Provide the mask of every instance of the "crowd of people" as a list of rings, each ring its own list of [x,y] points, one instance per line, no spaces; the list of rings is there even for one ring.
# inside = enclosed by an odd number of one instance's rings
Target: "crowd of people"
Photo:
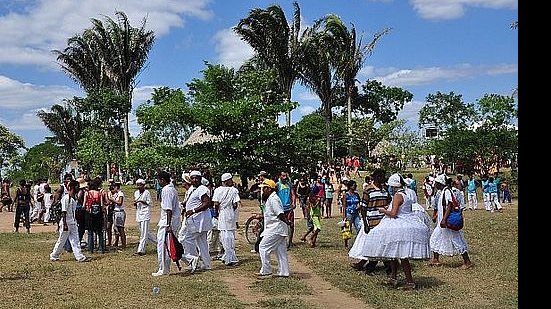
[[[300,240],[316,248],[318,235],[322,230],[322,218],[333,218],[333,203],[338,206],[344,246],[349,249],[348,256],[355,261],[352,266],[372,275],[379,261],[383,261],[390,285],[404,289],[416,289],[409,260],[429,260],[429,265],[441,265],[440,256],[462,255],[464,269],[473,266],[468,254],[468,246],[462,230],[447,229],[446,220],[456,200],[465,209],[477,210],[477,188],[482,188],[484,207],[487,211],[504,211],[500,201],[512,203],[507,181],[497,174],[477,180],[471,175],[466,181],[460,173],[455,180],[443,174],[426,176],[420,188],[425,199],[425,207],[419,204],[417,198],[418,185],[412,174],[403,175],[395,173],[387,177],[385,170],[378,168],[365,178],[360,191],[357,182],[351,178],[356,174],[353,162],[349,171],[341,171],[320,169],[314,177],[304,176],[292,181],[286,170],[272,177],[264,171],[259,172],[254,190],[264,220],[253,251],[259,254],[261,267],[257,275],[261,279],[274,276],[288,277],[290,272],[287,251],[292,246],[295,233],[295,210],[298,205],[307,230],[300,234]],[[123,249],[127,246],[125,204],[136,208],[136,221],[140,236],[135,255],[145,255],[148,242],[157,248],[158,271],[151,273],[155,277],[169,274],[172,262],[166,243],[170,235],[175,235],[183,248],[181,260],[191,272],[212,269],[212,251],[229,268],[240,264],[235,243],[241,202],[239,191],[230,173],[223,174],[215,181],[208,171],[192,170],[182,175],[182,186],[186,193],[181,201],[170,172],[161,171],[156,175],[157,199],[161,206],[156,235],[150,231],[150,224],[153,199],[142,178],[135,182],[137,188],[129,203],[125,198],[120,182],[110,180],[108,190],[103,190],[101,176],[93,179],[80,177],[76,179],[70,174],[66,174],[60,187],[53,192],[45,178],[33,183],[21,180],[13,198],[10,194],[10,182],[5,178],[2,183],[2,207],[14,212],[14,232],[19,232],[21,223],[30,234],[30,222],[57,225],[59,236],[49,256],[50,260],[57,261],[64,250],[73,253],[75,259],[80,262],[89,260],[82,251],[105,253],[109,248]],[[273,252],[277,256],[278,272],[273,273],[269,258]],[[400,267],[405,274],[405,283],[400,285],[397,274]],[[351,247],[348,241],[356,234]],[[86,233],[87,241],[82,241]]]

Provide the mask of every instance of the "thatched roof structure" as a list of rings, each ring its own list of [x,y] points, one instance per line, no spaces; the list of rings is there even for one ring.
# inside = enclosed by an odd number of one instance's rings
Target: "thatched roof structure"
[[[205,132],[200,128],[196,128],[191,134],[188,138],[183,144],[184,146],[197,144],[201,144],[206,142],[215,141],[219,140],[219,137],[209,134]]]

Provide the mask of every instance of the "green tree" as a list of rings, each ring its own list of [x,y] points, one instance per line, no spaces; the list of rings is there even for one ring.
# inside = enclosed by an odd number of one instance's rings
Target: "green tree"
[[[22,138],[12,132],[6,127],[2,124],[0,124],[0,171],[6,166],[7,166],[9,161],[18,155],[18,150],[24,148],[24,142]]]
[[[347,124],[349,139],[349,154],[351,154],[352,146],[352,102],[354,97],[357,92],[356,81],[356,77],[363,66],[368,55],[372,54],[374,48],[377,42],[381,37],[389,32],[391,28],[387,28],[375,34],[372,40],[369,44],[363,44],[362,39],[357,37],[355,26],[352,23],[350,31],[338,16],[332,14],[325,17],[325,27],[326,35],[332,39],[336,48],[332,54],[335,59],[337,74],[342,81],[347,100]]]
[[[14,175],[17,179],[36,179],[43,178],[57,181],[64,165],[64,152],[63,148],[53,143],[52,140],[48,140],[32,147],[23,155],[19,163],[19,172]]]
[[[440,156],[445,162],[454,163],[457,172],[487,174],[492,167],[499,170],[506,161],[515,159],[518,152],[518,133],[513,123],[516,119],[518,114],[513,97],[491,94],[487,94],[478,100],[478,104],[473,109],[474,114],[473,119],[477,119],[476,126],[467,127],[463,126],[451,127],[438,138],[432,141],[430,146],[431,152]]]
[[[293,2],[294,10],[293,21],[289,24],[282,8],[278,5],[271,5],[265,9],[257,8],[251,10],[247,16],[239,21],[238,25],[233,28],[238,35],[253,48],[259,61],[266,65],[267,68],[274,69],[277,73],[277,80],[279,87],[279,91],[287,106],[291,99],[291,92],[294,85],[299,76],[300,61],[301,57],[300,53],[301,35],[300,37],[301,19],[301,15],[300,8],[297,2]],[[291,109],[286,112],[286,124],[290,127],[291,119]]]
[[[124,118],[124,144],[126,159],[129,155],[128,124],[128,113],[131,107],[132,93],[138,75],[144,67],[150,50],[153,45],[155,38],[154,33],[146,29],[146,19],[144,18],[140,26],[136,28],[131,26],[127,16],[124,12],[119,11],[115,12],[116,20],[106,16],[104,21],[95,18],[91,19],[92,27],[87,29],[82,33],[69,38],[67,42],[68,46],[63,50],[53,50],[62,69],[86,91],[96,90],[108,87],[129,98]]]
[[[41,119],[45,126],[54,134],[53,139],[54,142],[59,144],[63,147],[65,160],[71,160],[76,158],[77,144],[79,139],[81,138],[84,127],[82,117],[75,107],[75,101],[80,100],[76,98],[65,100],[64,104],[56,104],[51,107],[49,111],[39,110],[36,115]]]
[[[465,127],[472,124],[476,118],[476,112],[473,104],[465,103],[462,98],[462,95],[452,92],[445,94],[438,91],[436,94],[429,94],[426,98],[427,103],[422,107],[419,113],[419,127],[421,128],[425,126],[433,126],[438,130],[439,134],[444,133],[449,129]]]
[[[204,143],[187,146],[186,151],[189,157],[195,158],[195,163],[203,162],[212,163],[219,172],[237,172],[241,175],[242,185],[246,185],[248,179],[261,169],[274,171],[284,167],[288,168],[289,159],[284,150],[287,144],[289,129],[281,128],[277,125],[277,115],[293,106],[284,102],[275,90],[278,86],[276,76],[270,71],[248,71],[237,73],[223,66],[207,64],[207,68],[203,72],[203,78],[193,80],[188,86],[193,103],[190,110],[193,125],[201,128],[205,132],[217,138]]]
[[[170,89],[167,87],[155,88],[152,94],[152,98],[145,103],[139,106],[136,110],[137,122],[141,125],[144,132],[152,132],[161,142],[173,145],[182,145],[189,136],[191,132],[189,125],[190,121],[189,116],[189,104],[186,99],[184,92],[180,89]]]
[[[321,111],[325,121],[326,151],[326,163],[332,159],[331,146],[331,123],[333,115],[332,109],[334,105],[334,100],[339,83],[336,68],[336,64],[331,55],[331,51],[333,48],[334,42],[322,31],[321,26],[326,20],[320,19],[305,31],[303,41],[301,46],[302,50],[301,54],[303,57],[301,61],[301,83],[305,85],[317,94],[321,102]]]

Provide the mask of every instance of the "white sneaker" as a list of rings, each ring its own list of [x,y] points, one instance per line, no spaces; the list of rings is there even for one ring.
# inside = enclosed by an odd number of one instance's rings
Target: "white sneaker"
[[[59,258],[55,258],[50,256],[50,261],[56,262],[54,261],[59,261]]]
[[[197,268],[199,260],[199,257],[194,257],[191,262],[190,264],[191,266],[191,271],[193,274]]]
[[[161,271],[160,271],[150,274],[154,277],[157,277],[165,275],[167,275],[170,273],[165,273]]]
[[[76,261],[79,262],[86,262],[90,260],[88,257],[84,256],[85,257],[78,260]]]

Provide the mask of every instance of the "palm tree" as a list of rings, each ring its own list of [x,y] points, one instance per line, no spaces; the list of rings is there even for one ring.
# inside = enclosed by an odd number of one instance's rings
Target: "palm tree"
[[[77,145],[78,140],[81,138],[81,134],[84,128],[81,116],[72,105],[70,101],[66,101],[63,105],[57,104],[53,105],[49,111],[41,110],[37,112],[37,115],[49,130],[54,134],[53,141],[62,145],[65,153],[65,157],[70,160],[75,159],[76,155]]]
[[[128,96],[128,109],[124,118],[124,142],[126,159],[128,159],[129,152],[128,145],[128,113],[131,109],[132,93],[138,75],[144,67],[150,50],[153,45],[155,37],[153,32],[145,29],[146,19],[144,18],[140,27],[136,28],[132,27],[125,13],[117,10],[116,14],[117,21],[107,16],[104,21],[91,18],[92,28],[86,29],[82,35],[76,35],[68,40],[68,46],[63,51],[53,50],[63,70],[88,92],[108,87]]]
[[[305,30],[301,47],[301,65],[301,72],[300,79],[302,84],[308,87],[317,94],[321,102],[321,106],[322,114],[325,119],[326,147],[326,157],[329,162],[332,158],[331,146],[330,129],[332,118],[332,112],[333,102],[339,83],[333,55],[332,57],[333,47],[333,43],[325,32],[320,31],[320,27],[324,20],[320,19],[314,23],[314,25]]]
[[[326,35],[329,36],[335,47],[335,52],[332,54],[337,67],[337,74],[340,80],[342,80],[347,99],[347,123],[349,139],[349,154],[351,154],[352,136],[352,100],[357,89],[355,85],[357,75],[365,63],[366,57],[372,53],[376,43],[382,36],[388,33],[391,29],[387,28],[375,34],[371,42],[366,45],[362,44],[362,39],[357,37],[355,26],[352,23],[350,31],[338,16],[334,15],[329,15],[325,17],[325,25]]]
[[[255,50],[256,55],[268,68],[274,68],[277,72],[279,86],[286,103],[290,103],[292,87],[298,78],[299,74],[299,70],[300,30],[301,23],[300,18],[300,8],[297,2],[293,2],[294,10],[293,21],[289,25],[284,12],[279,5],[272,5],[265,9],[256,8],[251,10],[246,18],[240,20],[237,26],[233,28],[235,32]],[[286,114],[286,125],[290,127],[291,119],[291,109]]]

